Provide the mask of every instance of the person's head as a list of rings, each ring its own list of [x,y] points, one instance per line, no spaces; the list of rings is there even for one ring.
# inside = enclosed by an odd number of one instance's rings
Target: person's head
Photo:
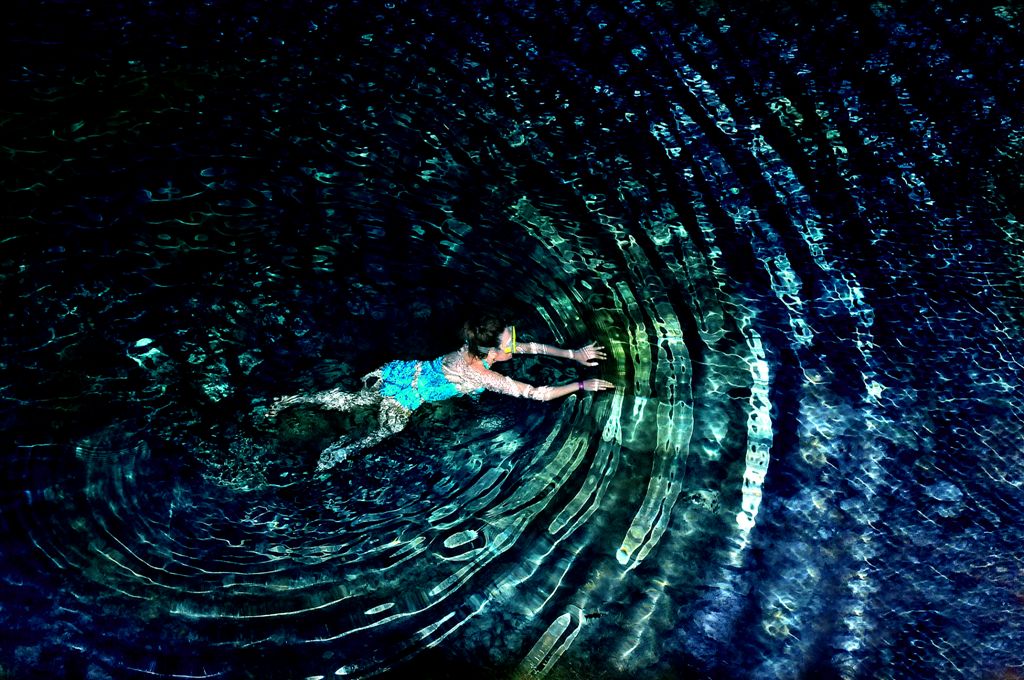
[[[469,352],[482,359],[491,354],[492,360],[502,361],[512,357],[514,327],[510,326],[507,319],[502,315],[491,312],[485,312],[466,322],[463,327],[463,338],[467,345]]]

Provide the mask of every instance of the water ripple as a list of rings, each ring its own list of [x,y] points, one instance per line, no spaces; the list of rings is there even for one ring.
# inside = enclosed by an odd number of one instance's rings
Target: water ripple
[[[1019,601],[1020,425],[1020,211],[1019,18],[1012,7],[966,11],[946,2],[922,11],[883,2],[824,15],[784,5],[756,12],[727,3],[536,3],[517,0],[460,8],[408,2],[226,7],[96,10],[70,2],[12,19],[21,70],[8,68],[1,185],[9,207],[0,260],[4,306],[2,418],[11,434],[2,509],[6,629],[0,674],[177,677],[313,677],[456,673],[504,677],[859,677],[1012,673],[1021,659]],[[522,337],[570,347],[600,341],[611,359],[588,374],[615,381],[617,390],[535,405],[486,395],[422,410],[405,432],[323,476],[312,472],[319,449],[343,432],[370,426],[371,417],[296,410],[272,428],[261,418],[271,396],[348,384],[386,360],[448,352],[466,307],[500,303],[518,315]],[[578,379],[571,367],[527,357],[508,370],[538,385]],[[56,46],[53,25],[81,24],[81,39]]]

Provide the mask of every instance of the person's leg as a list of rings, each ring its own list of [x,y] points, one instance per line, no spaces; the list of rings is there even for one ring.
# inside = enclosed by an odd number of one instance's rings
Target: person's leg
[[[327,447],[322,453],[317,466],[318,471],[327,470],[345,459],[353,453],[366,449],[399,432],[405,427],[412,412],[392,398],[388,397],[381,400],[379,414],[379,427],[369,434],[353,442],[348,438],[343,438]]]
[[[339,388],[315,393],[294,395],[276,399],[267,412],[267,418],[274,418],[283,410],[289,407],[303,404],[312,405],[331,410],[348,411],[356,408],[369,407],[381,398],[379,393],[373,390],[364,389],[354,393],[341,391]]]
[[[395,398],[385,398],[381,401],[379,413],[381,431],[386,433],[381,437],[394,435],[404,429],[407,424],[412,412],[403,406]]]

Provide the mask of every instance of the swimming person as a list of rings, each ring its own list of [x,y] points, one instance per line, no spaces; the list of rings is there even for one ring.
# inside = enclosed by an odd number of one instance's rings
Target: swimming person
[[[285,408],[302,404],[314,405],[325,409],[345,411],[376,406],[379,410],[379,427],[371,433],[355,440],[345,437],[327,447],[322,453],[317,466],[318,471],[327,470],[353,453],[372,446],[403,429],[413,411],[425,403],[436,402],[459,396],[488,390],[512,396],[547,401],[580,391],[600,391],[614,388],[611,382],[593,378],[557,386],[535,386],[518,381],[492,370],[492,366],[510,359],[517,354],[545,355],[571,359],[591,368],[606,357],[604,347],[593,344],[574,350],[561,349],[546,344],[517,342],[515,326],[509,326],[497,315],[487,313],[463,326],[464,345],[458,350],[429,361],[393,361],[365,376],[362,389],[353,393],[333,389],[307,395],[297,395],[276,399],[266,416],[273,419]]]

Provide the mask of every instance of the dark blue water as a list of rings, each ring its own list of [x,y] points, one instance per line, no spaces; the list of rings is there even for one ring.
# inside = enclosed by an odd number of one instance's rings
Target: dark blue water
[[[781,3],[560,2],[426,3],[21,3],[6,12],[0,145],[2,169],[0,420],[3,424],[0,677],[204,677],[643,678],[1012,678],[1024,673],[1024,432],[1021,419],[1024,129],[1020,8],[883,2],[829,12]],[[538,385],[601,375],[619,389],[541,404],[491,395],[421,409],[404,432],[321,476],[312,472],[321,448],[343,433],[372,426],[369,417],[297,410],[271,428],[259,417],[272,396],[344,385],[392,358],[431,358],[458,346],[457,328],[469,309],[491,305],[512,311],[521,337],[575,348],[595,339],[611,351],[603,368],[578,370],[557,361],[519,358],[508,371]]]

